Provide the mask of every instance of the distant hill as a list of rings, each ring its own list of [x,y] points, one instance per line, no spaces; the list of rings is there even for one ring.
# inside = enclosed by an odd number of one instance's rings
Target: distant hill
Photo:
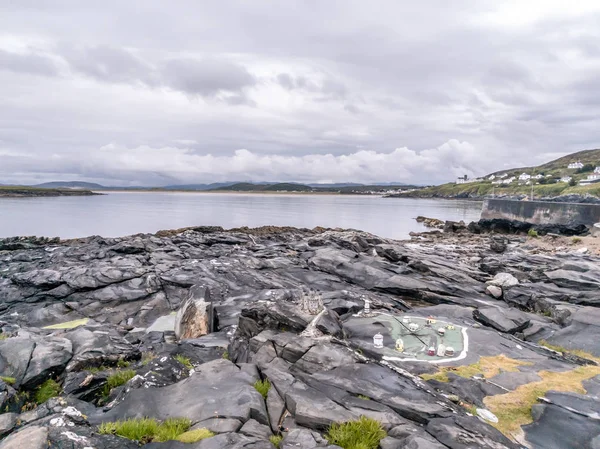
[[[244,183],[237,183],[232,185],[216,188],[210,190],[229,191],[260,192],[307,192],[316,191],[311,187],[303,184],[287,183],[264,184]]]
[[[594,149],[590,150],[585,150],[573,153],[551,161],[538,166],[528,167],[522,167],[505,170],[496,171],[485,176],[486,177],[506,173],[510,176],[520,174],[524,172],[529,173],[533,172],[537,173],[552,174],[558,176],[573,175],[576,170],[567,168],[569,164],[579,162],[583,164],[590,164],[596,166],[600,165],[600,149]]]
[[[590,195],[600,197],[600,183],[585,185],[579,185],[579,181],[583,180],[593,171],[596,166],[600,166],[600,149],[579,151],[534,167],[521,167],[496,171],[482,177],[479,181],[460,184],[453,182],[401,194],[394,196],[430,198],[460,198],[481,199],[491,196],[507,196],[532,195],[532,190],[535,197],[549,198],[566,195]],[[516,180],[509,184],[492,184],[491,176],[505,176],[501,179],[517,177],[524,172],[530,175],[542,175],[541,179],[534,180],[534,184],[525,184],[525,180],[520,183]],[[569,169],[567,165],[580,161],[585,167],[581,169]],[[573,180],[570,184],[566,182],[560,182],[560,178],[569,176]]]
[[[393,190],[404,190],[416,187],[408,185],[369,185],[355,184],[338,187],[325,185],[315,186],[293,183],[280,183],[266,184],[244,183],[238,183],[224,187],[220,187],[212,190],[221,191],[254,192],[302,192],[325,193],[356,194],[381,193]]]
[[[221,183],[199,184],[193,184],[171,185],[163,187],[161,189],[168,190],[180,190],[199,191],[212,190],[233,185],[236,182],[225,182]]]
[[[29,187],[41,189],[95,190],[111,191],[115,190],[136,191],[142,190],[149,191],[221,191],[254,192],[303,192],[326,193],[355,194],[384,193],[393,190],[402,190],[418,187],[399,183],[383,183],[372,185],[366,185],[358,183],[325,183],[305,184],[293,182],[226,182],[203,184],[178,184],[159,187],[131,186],[104,186],[99,184],[79,181],[57,181],[34,185]]]
[[[105,189],[105,187],[99,184],[93,183],[74,181],[69,182],[61,181],[54,182],[50,182],[34,185],[30,187],[46,189],[88,189],[86,190],[95,189]]]

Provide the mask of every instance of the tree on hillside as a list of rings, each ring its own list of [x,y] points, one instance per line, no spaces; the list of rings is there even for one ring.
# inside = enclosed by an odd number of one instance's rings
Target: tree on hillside
[[[595,165],[591,164],[585,164],[584,166],[576,171],[576,173],[581,173],[590,172],[594,170],[595,169]]]
[[[573,186],[572,187],[577,185],[577,183],[575,179],[573,177],[569,182],[569,186]]]

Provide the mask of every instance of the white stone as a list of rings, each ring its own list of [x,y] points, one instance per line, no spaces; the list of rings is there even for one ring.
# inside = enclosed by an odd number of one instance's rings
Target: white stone
[[[498,418],[493,413],[486,409],[477,408],[476,411],[478,416],[479,416],[485,420],[492,423],[498,423]]]
[[[509,288],[518,285],[519,283],[518,279],[513,276],[512,274],[508,273],[498,273],[492,280],[488,282],[489,285],[496,286],[504,288]]]
[[[497,299],[501,298],[503,293],[502,288],[495,285],[488,285],[486,289],[486,293],[493,297]]]

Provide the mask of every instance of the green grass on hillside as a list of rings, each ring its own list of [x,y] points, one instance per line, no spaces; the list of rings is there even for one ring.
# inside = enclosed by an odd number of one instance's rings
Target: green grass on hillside
[[[489,195],[530,195],[532,190],[531,185],[518,185],[500,186],[491,184],[491,182],[460,184],[450,183],[426,188],[404,194],[409,197],[430,198],[443,197],[471,197],[475,196],[479,197]],[[600,183],[583,186],[571,186],[567,183],[541,185],[537,184],[533,186],[533,191],[534,197],[551,197],[572,194],[589,195],[600,196]]]

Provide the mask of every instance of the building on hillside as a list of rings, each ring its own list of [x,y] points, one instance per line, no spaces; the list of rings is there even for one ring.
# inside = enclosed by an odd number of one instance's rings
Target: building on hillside
[[[560,178],[560,182],[568,183],[569,182],[573,179],[572,178],[571,176],[564,176]]]
[[[594,170],[594,173],[600,173],[600,166],[596,166]]]
[[[492,174],[492,176],[491,174],[488,178],[488,180],[492,180],[492,182],[495,178],[496,180],[496,176]]]
[[[600,173],[593,173],[589,175],[588,175],[586,179],[580,181],[578,185],[587,185],[600,182]]]
[[[540,174],[536,174],[538,175],[533,176],[533,178],[538,180],[544,178],[544,175]]]
[[[508,173],[503,173],[505,174],[499,175],[500,180],[501,179],[503,179],[507,177],[508,175]]]
[[[505,184],[510,184],[516,179],[514,176],[503,180],[502,183]]]
[[[469,176],[465,175],[461,177],[457,177],[456,184],[462,184],[467,183],[468,179],[468,177]]]
[[[577,161],[577,162],[569,164],[568,165],[568,169],[579,169],[583,168],[584,164],[579,161]]]
[[[526,173],[522,173],[519,177],[519,181],[526,181],[530,179],[531,177],[532,176]]]

